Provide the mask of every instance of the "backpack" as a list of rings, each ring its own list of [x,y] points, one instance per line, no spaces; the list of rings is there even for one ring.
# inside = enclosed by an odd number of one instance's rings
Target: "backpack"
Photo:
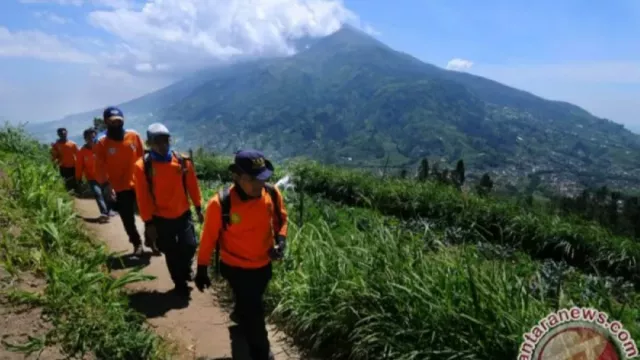
[[[219,274],[219,260],[221,236],[231,223],[230,211],[231,207],[230,190],[229,186],[225,186],[224,188],[218,191],[218,195],[221,208],[221,215],[222,225],[218,236],[218,240],[216,243],[215,256],[215,260],[214,264],[216,270],[215,274]],[[277,192],[275,186],[270,184],[265,184],[265,189],[271,199],[273,206],[273,210],[275,214],[278,224],[282,226],[282,219],[280,211],[280,205]]]
[[[150,152],[146,149],[143,156],[144,172],[147,182],[149,191],[152,198],[155,204],[155,194],[153,189],[152,172],[152,161]],[[187,188],[186,175],[188,170],[185,161],[188,159],[172,151],[172,156],[176,157],[179,163],[181,168],[183,188],[186,195],[188,199],[188,192]]]

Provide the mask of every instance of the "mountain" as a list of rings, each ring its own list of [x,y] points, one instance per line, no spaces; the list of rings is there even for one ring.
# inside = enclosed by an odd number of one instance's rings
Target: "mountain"
[[[582,186],[613,182],[614,186],[640,187],[640,137],[614,122],[596,117],[573,104],[548,100],[488,79],[466,73],[445,70],[395,50],[358,30],[346,26],[330,36],[306,43],[295,56],[257,60],[206,71],[165,88],[122,105],[129,121],[143,126],[152,121],[163,121],[174,133],[179,146],[202,146],[218,151],[229,152],[239,147],[255,147],[263,149],[276,159],[300,156],[310,156],[327,162],[371,166],[387,164],[413,166],[424,157],[450,164],[462,158],[472,172],[489,172],[515,185],[528,180],[528,175],[537,174],[563,191],[571,191]]]

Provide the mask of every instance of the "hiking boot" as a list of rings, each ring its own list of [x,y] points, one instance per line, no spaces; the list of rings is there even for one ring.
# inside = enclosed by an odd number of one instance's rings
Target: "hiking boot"
[[[133,255],[136,256],[141,256],[145,253],[144,252],[143,248],[141,244],[137,244],[139,245],[134,245]]]
[[[236,310],[233,310],[230,315],[230,320],[235,323],[238,324],[239,322],[238,314],[237,314]]]
[[[174,288],[172,290],[173,293],[180,296],[190,296],[191,288],[185,283],[179,283],[181,284],[176,284]]]
[[[98,221],[99,223],[104,224],[108,223],[110,219],[108,215],[103,214],[99,216]]]
[[[113,211],[115,210],[110,210],[108,216],[110,217],[114,217],[118,215],[117,212]]]

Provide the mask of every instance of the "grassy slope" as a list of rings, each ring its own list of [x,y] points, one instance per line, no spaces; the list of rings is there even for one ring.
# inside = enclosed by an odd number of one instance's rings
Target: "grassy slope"
[[[326,355],[335,359],[368,359],[373,358],[406,359],[504,359],[515,358],[522,334],[556,307],[593,306],[620,320],[634,337],[640,335],[640,329],[635,321],[639,313],[640,298],[630,285],[608,278],[585,275],[560,263],[532,261],[529,256],[521,252],[484,243],[442,246],[446,243],[456,243],[455,234],[429,229],[421,231],[414,224],[383,216],[372,210],[337,205],[318,196],[305,200],[304,227],[290,226],[290,250],[286,261],[277,265],[267,300],[279,325],[307,347],[319,351],[326,350]],[[291,221],[296,223],[299,213],[299,194],[289,191],[285,194]],[[206,199],[213,195],[213,186],[204,190]]]
[[[123,292],[123,286],[128,283],[149,278],[134,270],[116,280],[109,275],[104,265],[108,257],[107,248],[90,240],[75,216],[72,198],[65,193],[58,175],[48,160],[46,150],[14,129],[0,129],[0,168],[6,175],[0,186],[0,229],[0,265],[17,276],[21,271],[30,271],[46,278],[47,286],[42,295],[14,291],[9,294],[11,299],[42,307],[47,318],[54,326],[44,339],[34,339],[28,348],[33,350],[47,343],[58,343],[69,357],[90,354],[103,359],[130,359],[135,358],[158,359],[166,358],[166,352],[159,338],[144,326],[144,318],[128,308],[128,299]]]
[[[640,286],[640,244],[629,238],[614,236],[607,230],[595,224],[572,218],[566,218],[521,207],[516,204],[489,198],[485,199],[467,193],[463,194],[451,188],[428,182],[421,184],[411,180],[389,179],[382,180],[367,173],[319,165],[314,163],[293,162],[277,170],[277,175],[293,174],[305,193],[318,195],[343,204],[377,209],[384,214],[406,219],[417,217],[427,218],[440,228],[456,228],[464,230],[466,241],[471,242],[486,241],[516,247],[536,258],[563,260],[586,271],[597,271],[604,274],[623,277]],[[225,157],[197,156],[198,170],[200,178],[210,179],[220,178],[225,181],[230,181],[226,166],[230,161]]]

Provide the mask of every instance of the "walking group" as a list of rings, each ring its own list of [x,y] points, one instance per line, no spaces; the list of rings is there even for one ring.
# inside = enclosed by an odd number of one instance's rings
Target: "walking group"
[[[58,129],[58,139],[51,147],[52,158],[58,167],[68,191],[73,192],[85,178],[98,205],[101,223],[107,223],[117,212],[132,246],[134,256],[144,256],[143,242],[156,255],[164,255],[168,272],[175,285],[173,294],[189,298],[191,289],[187,283],[193,282],[201,292],[212,285],[208,270],[215,252],[215,269],[230,285],[235,301],[231,319],[236,322],[244,335],[252,360],[273,359],[266,329],[263,296],[272,277],[272,261],[283,259],[286,246],[287,226],[287,212],[282,195],[276,187],[267,183],[274,171],[273,165],[259,150],[239,150],[228,170],[233,174],[233,183],[223,188],[209,200],[203,215],[201,193],[192,159],[171,149],[171,134],[165,125],[158,123],[150,125],[147,130],[146,149],[138,132],[124,129],[125,118],[121,110],[115,107],[108,107],[102,112],[106,130],[98,136],[95,128],[84,130],[84,145],[79,150],[75,143],[67,138],[67,129]],[[198,222],[204,223],[199,241],[197,236],[193,218],[192,207]],[[144,224],[144,235],[139,234],[135,221],[136,211]],[[193,272],[193,257],[197,257],[197,272]]]

